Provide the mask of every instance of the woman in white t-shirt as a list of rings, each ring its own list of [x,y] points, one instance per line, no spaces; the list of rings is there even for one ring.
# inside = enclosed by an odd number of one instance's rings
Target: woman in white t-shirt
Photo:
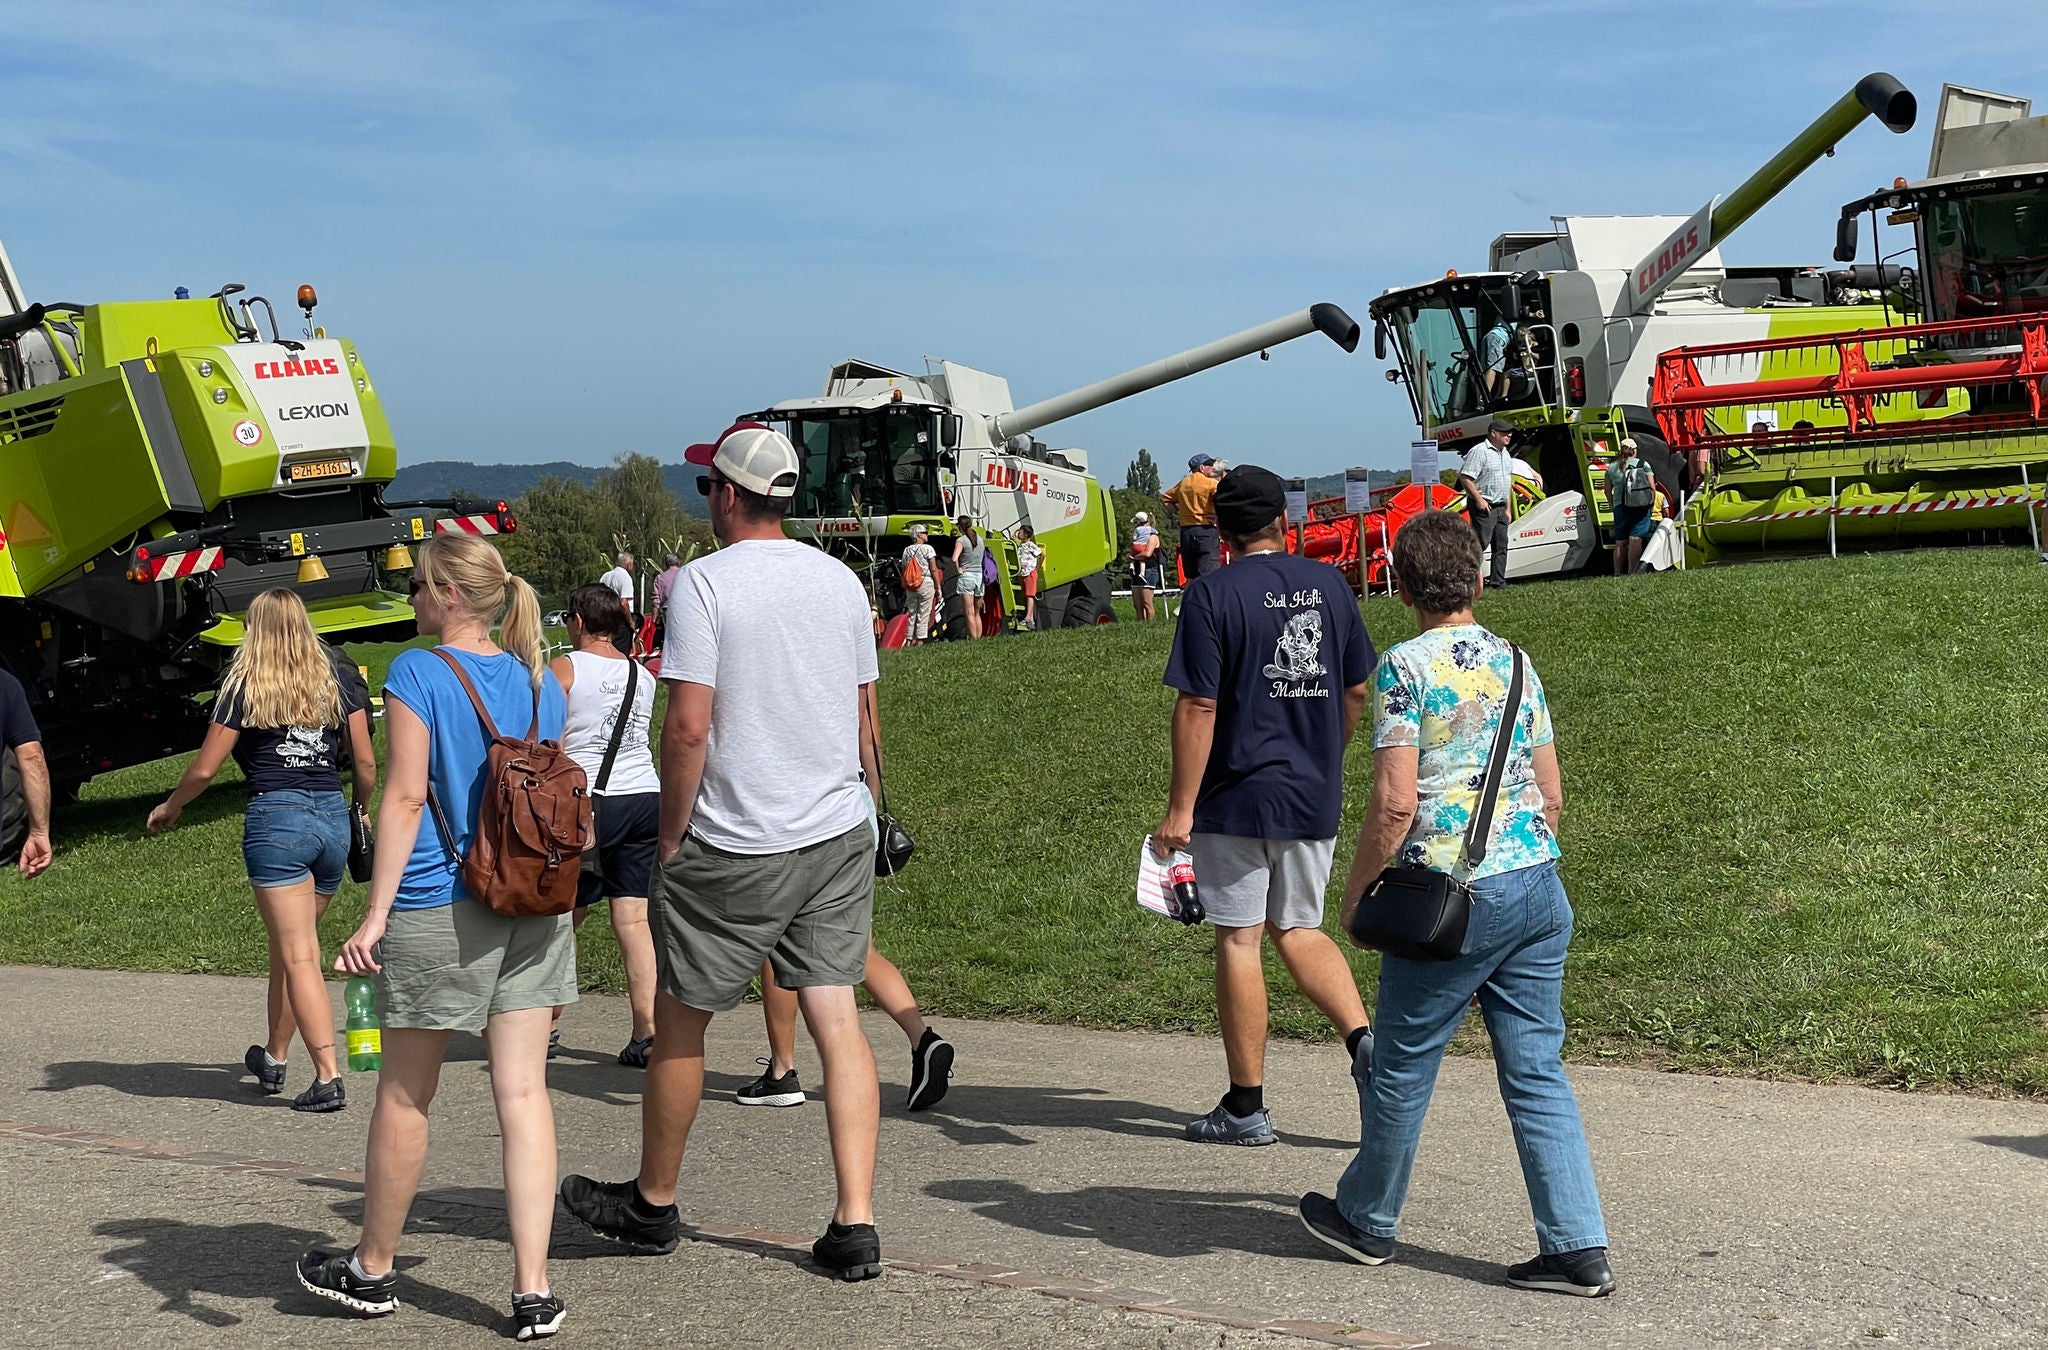
[[[938,571],[936,550],[928,541],[928,530],[924,524],[913,524],[910,529],[910,542],[901,555],[905,565],[914,560],[920,571],[919,586],[905,588],[909,625],[905,645],[920,645],[930,637],[937,594]]]
[[[606,901],[625,967],[633,1025],[629,1042],[617,1058],[623,1066],[646,1068],[654,1033],[655,952],[648,920],[648,889],[655,865],[660,815],[660,786],[649,743],[655,680],[625,653],[633,641],[630,617],[619,597],[603,583],[580,587],[569,597],[566,623],[573,650],[549,663],[565,693],[567,710],[562,747],[586,774],[593,796],[596,843],[584,855],[574,922],[579,929],[593,904]],[[625,722],[612,755],[615,730],[623,714]],[[559,1043],[559,1026],[550,1037],[550,1055]]]

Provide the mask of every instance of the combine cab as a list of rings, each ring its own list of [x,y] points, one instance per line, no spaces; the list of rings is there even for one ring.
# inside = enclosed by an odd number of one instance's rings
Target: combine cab
[[[204,733],[208,697],[241,635],[240,613],[259,590],[289,584],[304,598],[317,629],[331,641],[403,639],[414,634],[406,597],[382,584],[383,571],[411,566],[406,546],[446,527],[489,533],[513,527],[500,502],[385,504],[382,493],[397,469],[392,437],[372,381],[353,344],[312,327],[313,288],[298,293],[307,320],[304,338],[282,337],[268,302],[230,285],[213,297],[98,304],[28,303],[4,253],[0,253],[0,662],[32,691],[54,781],[72,787],[105,770],[193,749]]]
[[[877,608],[886,618],[902,611],[905,601],[895,567],[912,525],[924,523],[938,549],[944,581],[952,581],[948,539],[960,514],[972,516],[998,558],[998,579],[986,598],[990,621],[1024,612],[1015,563],[1016,530],[1029,523],[1044,550],[1037,610],[1041,626],[1091,626],[1111,617],[1108,567],[1119,551],[1114,510],[1107,490],[1089,474],[1085,451],[1049,449],[1030,434],[1040,428],[1209,368],[1319,331],[1351,352],[1361,336],[1358,325],[1336,305],[1319,305],[1021,409],[1013,408],[1006,379],[945,360],[919,377],[858,360],[833,367],[822,397],[787,400],[742,419],[775,427],[788,435],[800,458],[802,475],[786,532],[813,541],[872,575]],[[946,619],[957,615],[957,601],[947,600]]]
[[[1684,346],[1659,356],[1653,401],[1662,434],[1674,449],[1712,463],[1712,480],[1687,511],[1688,535],[1707,557],[1818,548],[1846,541],[1861,547],[1983,540],[2038,543],[2037,509],[2048,470],[2048,425],[2042,394],[2048,375],[2048,118],[2031,118],[2028,100],[1946,86],[1926,180],[1894,186],[1843,207],[1836,261],[1851,264],[1859,252],[1861,217],[1869,214],[1880,260],[1852,269],[1879,282],[1896,303],[1870,323],[1791,339]],[[1914,229],[1913,243],[1895,252],[1885,251],[1880,222]],[[1918,268],[1890,260],[1909,253]]]

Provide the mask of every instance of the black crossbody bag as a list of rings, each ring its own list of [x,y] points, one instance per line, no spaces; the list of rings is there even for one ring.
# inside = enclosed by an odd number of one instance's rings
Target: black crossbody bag
[[[1450,961],[1459,957],[1468,927],[1472,896],[1469,883],[1435,869],[1398,865],[1384,869],[1359,900],[1348,929],[1353,939],[1384,953],[1413,960]],[[1484,859],[1511,746],[1523,690],[1524,654],[1511,644],[1513,667],[1504,707],[1475,809],[1463,839],[1463,857],[1468,871]]]
[[[906,866],[915,851],[915,842],[888,807],[885,782],[881,773],[881,757],[877,738],[871,740],[876,768],[876,782],[879,807],[877,818],[877,844],[875,858],[875,876],[879,878],[894,876]],[[879,707],[870,705],[870,719],[879,718]]]
[[[602,868],[600,856],[596,800],[607,786],[622,743],[624,732],[634,710],[637,690],[638,663],[628,655],[627,662],[629,671],[627,684],[609,743],[591,790],[593,799],[593,828],[591,845],[583,854],[581,870],[592,875],[601,875]]]

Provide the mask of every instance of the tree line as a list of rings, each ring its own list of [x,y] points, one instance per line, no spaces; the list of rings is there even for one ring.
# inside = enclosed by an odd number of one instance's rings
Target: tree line
[[[686,558],[713,546],[709,524],[688,514],[680,498],[665,483],[661,463],[652,456],[628,452],[615,457],[612,467],[590,484],[549,475],[510,504],[519,529],[498,539],[508,567],[528,580],[546,599],[557,600],[578,585],[596,581],[620,551],[630,551],[656,571],[665,552],[674,552]]]

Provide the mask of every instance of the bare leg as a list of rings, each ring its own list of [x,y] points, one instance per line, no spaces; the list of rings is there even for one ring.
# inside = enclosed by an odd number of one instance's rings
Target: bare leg
[[[1336,943],[1321,928],[1272,929],[1272,940],[1297,987],[1306,995],[1345,1037],[1368,1023],[1353,973]]]
[[[611,924],[620,949],[627,979],[632,1020],[631,1039],[638,1041],[654,1034],[653,1000],[656,977],[656,959],[648,918],[648,900],[644,897],[614,897],[609,902]]]
[[[763,1013],[770,1054],[769,1076],[777,1079],[794,1068],[795,1037],[799,1002],[796,992],[782,989],[775,983],[771,965],[764,960],[760,974]]]
[[[530,1008],[490,1016],[484,1032],[500,1135],[505,1195],[513,1253],[514,1293],[548,1291],[547,1261],[555,1201],[557,1154],[554,1116],[545,1081],[547,1041],[551,1019],[549,1008]]]
[[[687,1139],[701,1100],[704,1070],[704,1036],[713,1014],[686,1006],[663,991],[655,996],[655,1040],[648,1067],[643,1097],[643,1136],[638,1188],[648,1204],[662,1206],[673,1203]]]
[[[1642,538],[1633,537],[1628,541],[1627,552],[1627,570],[1633,573],[1639,564],[1644,545]]]
[[[388,1028],[382,1034],[382,1063],[367,1145],[364,1221],[356,1254],[365,1273],[376,1277],[392,1270],[402,1229],[420,1182],[428,1144],[428,1113],[451,1032]]]
[[[589,907],[580,905],[572,911],[572,931],[579,933],[588,915]],[[551,1022],[551,1029],[558,1026],[564,1011],[564,1006],[559,1005],[553,1008]],[[629,990],[631,986],[631,974],[629,965]]]
[[[1238,928],[1216,927],[1216,981],[1219,1015],[1230,1083],[1245,1087],[1262,1086],[1265,1044],[1268,1022],[1268,1004],[1261,949],[1264,924]]]
[[[282,1008],[272,1004],[272,1058],[282,1061],[294,1028],[301,1034],[320,1081],[332,1080],[338,1073],[334,1041],[334,1018],[320,959],[318,920],[326,899],[316,895],[311,878],[286,887],[253,887],[258,907],[271,939],[273,993],[281,980],[285,995]]]
[[[879,1119],[879,1086],[872,1050],[862,1030],[852,988],[840,987],[802,989],[798,994],[808,1027],[823,1061],[825,1107],[838,1192],[833,1221],[845,1225],[873,1222],[872,1198],[874,1166]]]
[[[866,958],[864,987],[879,1006],[898,1024],[914,1048],[926,1033],[927,1025],[919,1010],[915,997],[897,967],[878,952],[871,939]]]

